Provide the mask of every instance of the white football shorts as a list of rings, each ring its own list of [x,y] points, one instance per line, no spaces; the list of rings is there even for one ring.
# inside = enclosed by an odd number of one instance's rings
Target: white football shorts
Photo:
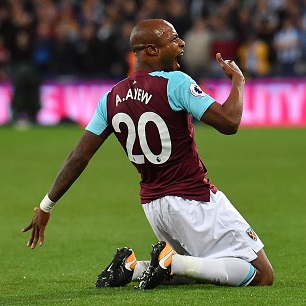
[[[243,259],[250,262],[257,258],[257,252],[263,248],[263,244],[251,227],[220,190],[215,193],[211,192],[210,202],[201,202],[193,200],[189,200],[174,196],[166,196],[146,204],[142,205],[147,218],[158,239],[166,241],[180,254],[185,255],[189,255],[204,258],[214,258],[235,257]]]

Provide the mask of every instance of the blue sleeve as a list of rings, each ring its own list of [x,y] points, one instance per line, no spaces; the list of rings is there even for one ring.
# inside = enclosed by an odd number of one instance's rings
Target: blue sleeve
[[[108,127],[107,112],[107,97],[109,93],[108,91],[99,101],[94,114],[92,118],[88,124],[85,129],[97,135],[101,135],[106,128]]]
[[[155,75],[164,77],[168,79],[167,92],[169,104],[174,111],[185,111],[191,114],[196,118],[200,120],[202,116],[211,104],[216,101],[212,97],[205,93],[195,81],[189,76],[182,72],[177,71],[173,72],[154,72]]]
[[[168,97],[170,105],[173,110],[178,111],[184,110],[192,115],[199,120],[211,104],[215,101],[212,97],[205,93],[195,81],[187,75],[181,73],[175,75],[169,79],[168,88]]]

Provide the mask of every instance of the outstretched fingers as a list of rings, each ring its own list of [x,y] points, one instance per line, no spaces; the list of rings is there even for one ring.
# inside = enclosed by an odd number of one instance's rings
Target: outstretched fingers
[[[29,246],[32,248],[30,249],[34,249],[36,247],[39,237],[39,229],[37,228],[38,229],[32,232],[33,236],[32,234],[30,241],[31,239],[31,244]]]
[[[31,222],[28,226],[27,226],[20,231],[25,232],[26,232],[31,229],[33,228],[33,218]],[[37,207],[36,207],[34,208],[35,214],[36,216],[38,209]]]
[[[30,224],[21,230],[22,232],[26,232],[32,228],[33,226],[32,221],[31,224]]]
[[[40,245],[43,245],[44,241],[44,235],[45,227],[44,225],[40,225],[38,221],[38,216],[39,208],[35,207],[34,209],[35,213],[35,215],[29,225],[22,229],[22,232],[26,232],[32,229],[32,230],[29,241],[27,243],[27,247],[31,247],[33,249],[35,248],[37,244],[39,239],[40,239]]]
[[[32,247],[30,248],[33,249],[37,246],[38,241],[40,240],[40,241],[39,245],[42,246],[44,242],[44,229],[46,228],[41,228],[38,226],[34,226],[32,230],[32,231],[30,239],[27,244],[28,247]]]
[[[42,246],[44,243],[44,237],[45,227],[42,226],[39,231],[39,237],[40,241],[39,245]]]

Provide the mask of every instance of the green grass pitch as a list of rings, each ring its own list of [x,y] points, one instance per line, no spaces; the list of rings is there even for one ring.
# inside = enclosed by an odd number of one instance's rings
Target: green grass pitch
[[[306,305],[305,291],[306,252],[306,205],[306,129],[240,129],[237,135],[225,136],[199,123],[196,127],[196,136],[200,153],[209,171],[209,177],[227,196],[253,227],[265,243],[265,250],[275,270],[275,284],[271,287],[228,288],[204,285],[174,286],[170,287],[160,286],[151,291],[139,292],[133,289],[134,283],[122,288],[95,289],[94,285],[97,275],[110,261],[117,247],[129,246],[134,249],[138,259],[148,259],[152,243],[156,243],[156,239],[143,213],[138,196],[138,173],[128,161],[116,138],[112,135],[97,153],[83,174],[54,209],[46,231],[45,245],[32,250],[25,246],[29,235],[21,232],[21,228],[28,224],[33,215],[33,207],[37,206],[49,188],[60,166],[81,135],[82,129],[74,125],[51,127],[35,127],[27,131],[18,131],[11,127],[0,127],[0,157],[1,161],[0,180],[1,191],[0,222],[1,243],[0,254],[0,305],[179,305]]]

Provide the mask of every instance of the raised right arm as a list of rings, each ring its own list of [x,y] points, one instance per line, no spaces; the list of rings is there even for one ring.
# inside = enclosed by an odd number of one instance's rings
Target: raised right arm
[[[223,60],[220,53],[216,53],[216,59],[220,65],[224,72],[232,81],[232,85],[230,93],[228,97],[225,102],[221,104],[217,102],[212,103],[202,116],[201,121],[213,127],[223,134],[235,134],[237,131],[240,124],[242,115],[243,107],[243,91],[244,87],[245,79],[241,71],[234,61]]]

